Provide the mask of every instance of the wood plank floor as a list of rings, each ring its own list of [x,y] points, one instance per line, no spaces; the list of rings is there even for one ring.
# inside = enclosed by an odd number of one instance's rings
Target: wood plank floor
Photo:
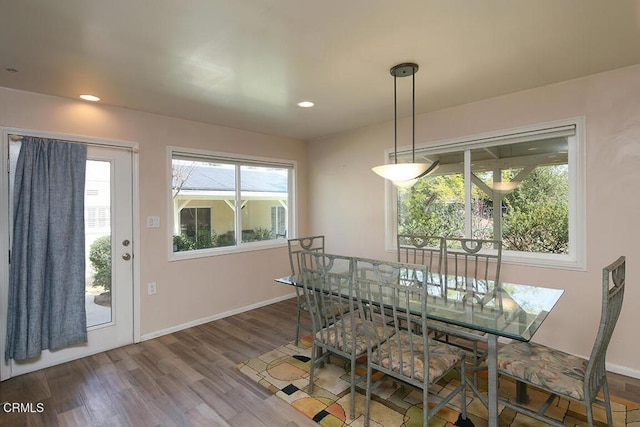
[[[295,333],[295,298],[265,307],[140,343],[127,346],[11,379],[0,383],[0,402],[44,402],[44,412],[31,414],[5,413],[0,407],[0,426],[228,426],[318,426],[286,403],[237,371],[234,367],[239,363],[257,356],[293,340]]]
[[[295,331],[295,298],[265,307],[219,320],[141,343],[127,346],[8,380],[0,384],[0,402],[43,402],[45,411],[38,413],[5,413],[0,409],[0,426],[255,426],[318,426],[290,406],[238,372],[235,367],[238,363],[259,355],[293,340]],[[611,374],[610,387],[613,394],[640,403],[640,380]]]

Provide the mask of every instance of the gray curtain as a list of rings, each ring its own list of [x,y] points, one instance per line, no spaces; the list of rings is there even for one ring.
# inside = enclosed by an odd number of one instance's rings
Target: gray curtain
[[[85,301],[85,248],[84,225],[84,196],[87,146],[81,144],[24,136],[16,167],[14,190],[14,215],[8,309],[6,359],[24,360],[38,356],[43,349],[55,350],[87,341]]]

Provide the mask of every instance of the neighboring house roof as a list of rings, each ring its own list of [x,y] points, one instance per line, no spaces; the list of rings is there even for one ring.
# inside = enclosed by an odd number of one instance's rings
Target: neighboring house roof
[[[235,171],[231,169],[206,166],[195,166],[187,180],[181,189],[193,191],[235,191]],[[256,192],[287,193],[288,181],[288,177],[280,171],[264,169],[257,170],[245,169],[241,171],[241,189],[244,191]]]

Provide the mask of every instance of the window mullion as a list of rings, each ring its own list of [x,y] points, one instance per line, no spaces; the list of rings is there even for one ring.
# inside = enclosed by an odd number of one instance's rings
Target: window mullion
[[[241,185],[241,165],[235,165],[236,188],[235,197],[235,207],[236,205],[235,214],[235,234],[236,246],[240,246],[242,239],[242,205],[241,194],[242,190]]]

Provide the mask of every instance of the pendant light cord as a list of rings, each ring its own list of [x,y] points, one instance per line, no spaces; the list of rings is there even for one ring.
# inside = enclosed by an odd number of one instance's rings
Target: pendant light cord
[[[415,163],[415,70],[412,76],[412,163]]]
[[[394,74],[394,163],[396,164],[398,163],[397,152],[397,82],[397,78]]]

